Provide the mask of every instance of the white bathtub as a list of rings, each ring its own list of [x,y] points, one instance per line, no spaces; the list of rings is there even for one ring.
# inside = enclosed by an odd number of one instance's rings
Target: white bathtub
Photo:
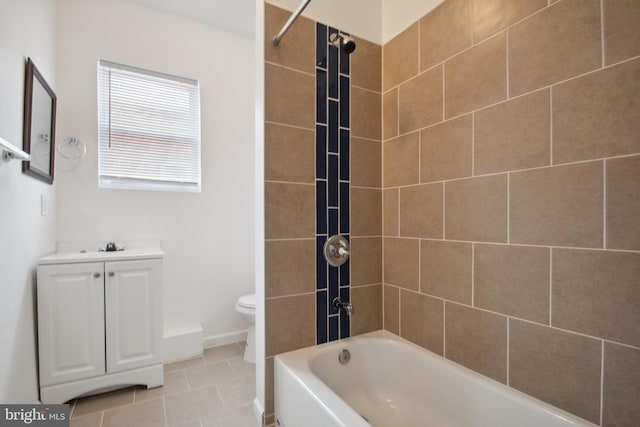
[[[282,354],[275,357],[275,406],[276,426],[283,427],[480,427],[566,427],[570,426],[591,427],[595,425],[544,403],[447,360],[386,331],[378,331],[356,337]],[[344,348],[350,352],[350,361],[344,365],[339,362],[338,357]]]

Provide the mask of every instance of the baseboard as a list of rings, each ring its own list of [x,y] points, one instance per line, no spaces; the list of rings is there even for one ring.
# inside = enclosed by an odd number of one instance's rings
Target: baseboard
[[[237,342],[241,341],[246,340],[247,334],[247,329],[233,332],[205,337],[203,341],[203,347],[206,348],[216,347]]]
[[[168,363],[191,358],[202,355],[203,351],[203,334],[202,327],[196,324],[165,331],[164,342],[164,363]]]

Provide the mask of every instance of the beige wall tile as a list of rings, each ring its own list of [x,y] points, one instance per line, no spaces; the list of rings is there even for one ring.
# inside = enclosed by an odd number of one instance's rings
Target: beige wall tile
[[[366,238],[352,237],[350,241],[351,251],[350,264],[351,262],[351,286],[365,285],[378,283],[382,283],[382,237],[368,237]]]
[[[515,243],[583,247],[603,247],[603,162],[592,162],[512,173],[510,179],[510,242]]]
[[[509,372],[510,386],[595,423],[599,423],[601,363],[601,343],[597,340],[539,325],[511,319],[509,326]]]
[[[442,65],[431,70],[427,71],[408,81],[400,85],[399,90],[399,133],[404,134],[438,122],[442,121],[443,117],[442,70]]]
[[[271,64],[265,64],[265,115],[266,121],[293,125],[311,129],[315,128],[315,80],[314,76],[295,71]]]
[[[316,301],[315,294],[300,295],[273,299],[267,299],[265,303],[266,355],[271,356],[309,346],[315,345],[316,324],[315,311]]]
[[[421,244],[420,292],[427,294],[467,304],[472,304],[472,244],[468,243],[428,240],[423,240]]]
[[[351,301],[353,304],[355,314],[351,319],[351,335],[354,336],[377,330],[382,329],[382,284],[377,285],[356,287],[351,288]]]
[[[383,46],[383,58],[382,62],[383,70],[383,92],[391,88],[398,85],[415,75],[419,72],[419,63],[418,59],[419,49],[419,25],[417,22]]]
[[[265,233],[267,239],[282,238],[309,238],[315,236],[315,189],[314,185],[287,184],[267,182],[265,186]]]
[[[474,305],[478,307],[512,316],[545,324],[549,324],[549,308],[550,252],[548,248],[476,244],[474,258]]]
[[[443,189],[444,185],[440,183],[434,184],[426,184],[415,186],[400,188],[400,235],[406,237],[439,238],[443,238],[443,219],[442,215],[443,207]]]
[[[315,183],[315,136],[314,131],[266,123],[265,128],[265,180],[279,181]]]
[[[547,6],[547,0],[473,0],[473,13],[474,41],[477,42],[494,33],[518,21]]]
[[[375,91],[380,92],[382,88],[382,46],[354,36],[357,47],[357,54],[350,55],[351,61],[351,84],[360,87]],[[315,53],[315,47],[311,50]]]
[[[475,112],[474,135],[474,174],[485,174],[545,166],[550,164],[550,91],[546,89],[479,111]]]
[[[606,160],[606,248],[640,250],[640,227],[638,221],[640,217],[640,156]]]
[[[275,297],[315,291],[315,258],[316,244],[315,239],[303,240],[282,240],[265,242],[265,291],[266,297]]]
[[[425,70],[448,58],[471,45],[471,38],[470,5],[468,0],[449,0],[444,2],[420,20],[420,54],[421,70]]]
[[[419,132],[415,132],[383,143],[383,185],[385,188],[395,186],[417,184],[419,183]]]
[[[420,166],[421,182],[430,182],[472,176],[472,115],[468,115],[425,129],[421,132],[420,145]]]
[[[500,101],[505,99],[507,94],[506,67],[506,37],[503,33],[485,41],[463,53],[445,62],[445,118],[451,118]]]
[[[399,298],[400,289],[393,286],[383,285],[383,305],[384,329],[397,335],[400,335],[399,326]]]
[[[604,347],[604,371],[603,402],[603,425],[608,426],[634,427],[640,418],[640,350],[605,342]]]
[[[506,383],[507,377],[507,319],[508,318],[454,303],[445,302],[445,357],[453,361],[502,383]]]
[[[507,175],[495,175],[491,176],[449,182],[445,183],[445,233],[446,239],[496,242],[507,242]]]
[[[416,291],[419,289],[419,279],[418,275],[419,267],[419,239],[391,238],[383,238],[384,250],[383,254],[384,258],[384,283],[393,285]]]
[[[381,128],[382,102],[382,96],[381,94],[351,86],[351,132],[352,136],[372,139],[377,140],[381,140],[382,136]]]
[[[640,85],[640,59],[632,61],[567,82],[553,88],[553,162],[557,164],[604,157],[636,153],[640,151],[640,139],[636,136],[640,134]]]
[[[291,26],[289,30],[278,46],[273,46],[272,41],[273,37],[280,31],[291,15],[291,12],[272,5],[265,2],[265,29],[264,52],[266,61],[275,63],[309,73],[315,73],[315,54],[316,50],[315,46],[316,28],[315,22],[302,16],[297,20],[295,25]]]
[[[382,236],[382,195],[381,190],[360,188],[351,188],[351,232],[353,236]]]
[[[351,177],[350,181],[351,185],[356,186],[371,187],[380,188],[382,184],[382,143],[353,137],[351,139]],[[312,172],[316,169],[312,168]]]
[[[392,90],[384,94],[383,95],[383,119],[382,117],[383,125],[383,139],[385,140],[399,136],[398,135],[398,95],[399,90],[397,87]]]
[[[640,19],[640,3],[636,0],[604,0],[603,4],[604,8],[604,43],[605,61],[607,65],[615,63],[635,56],[640,55]]]
[[[640,347],[640,289],[638,285],[640,276],[640,253],[608,252],[600,251],[553,249],[552,286],[552,325],[593,336]]]
[[[567,0],[558,3],[509,29],[509,80],[511,97],[599,68],[602,62],[601,53],[600,0]]]
[[[404,338],[439,355],[443,355],[444,347],[444,328],[443,324],[444,318],[443,312],[445,303],[441,300],[417,293],[404,290],[400,290],[400,335]]]
[[[399,189],[397,188],[383,190],[384,205],[383,212],[384,212],[383,219],[383,235],[388,236],[399,236]]]

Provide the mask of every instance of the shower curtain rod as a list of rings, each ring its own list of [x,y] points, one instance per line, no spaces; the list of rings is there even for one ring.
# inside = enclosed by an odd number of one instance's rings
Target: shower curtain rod
[[[279,33],[273,38],[272,43],[273,45],[278,46],[282,38],[289,29],[294,22],[304,10],[310,2],[312,0],[304,0],[298,7],[285,24]]]

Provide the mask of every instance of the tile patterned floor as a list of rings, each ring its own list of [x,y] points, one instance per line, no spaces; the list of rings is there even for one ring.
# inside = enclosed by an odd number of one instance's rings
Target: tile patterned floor
[[[254,427],[258,425],[253,412],[253,400],[255,396],[255,365],[245,362],[243,356],[244,343],[234,343],[228,345],[207,349],[201,357],[165,365],[164,386],[148,390],[144,387],[138,386],[80,399],[71,402],[71,427]]]

